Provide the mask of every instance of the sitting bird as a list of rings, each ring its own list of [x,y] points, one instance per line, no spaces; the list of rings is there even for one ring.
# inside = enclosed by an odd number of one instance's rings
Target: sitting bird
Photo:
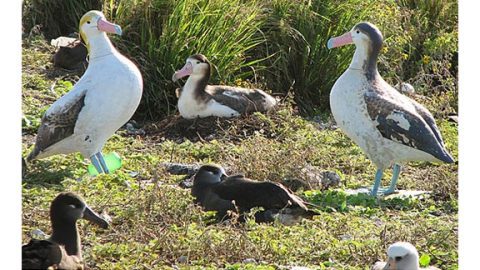
[[[52,234],[50,238],[43,240],[31,239],[29,243],[22,246],[22,269],[83,269],[83,266],[80,237],[76,224],[77,220],[81,218],[88,220],[104,229],[108,228],[108,222],[102,218],[87,206],[83,199],[74,193],[67,192],[59,194],[52,202],[50,209],[50,218],[52,226]]]
[[[53,57],[53,62],[55,67],[63,68],[69,70],[73,70],[81,68],[87,65],[87,56],[88,52],[86,47],[84,43],[80,39],[65,37],[60,37],[50,42],[56,47],[56,51]]]
[[[432,266],[425,268],[420,268],[419,261],[419,255],[417,249],[411,244],[407,242],[396,242],[389,247],[387,251],[388,258],[387,262],[377,262],[372,268],[372,270],[439,270],[441,269]]]
[[[351,31],[339,37],[333,38],[328,41],[328,49],[354,43],[356,47],[351,64],[345,72],[337,79],[330,93],[330,104],[331,110],[337,124],[367,155],[377,167],[374,186],[371,191],[372,197],[377,195],[384,170],[393,165],[393,174],[389,188],[381,190],[384,195],[394,193],[402,164],[411,161],[442,161],[448,163],[454,163],[453,159],[446,149],[439,130],[431,113],[423,106],[412,99],[402,94],[383,80],[377,69],[377,59],[383,44],[383,38],[381,33],[375,25],[367,22],[363,22],[354,26]]]
[[[198,117],[202,118],[211,116],[224,117],[233,117],[258,111],[265,112],[272,109],[276,104],[276,99],[259,89],[250,89],[219,85],[208,85],[211,74],[211,64],[205,56],[200,54],[196,54],[187,58],[185,66],[182,69],[175,72],[172,79],[175,82],[182,77],[189,76],[184,86],[180,89],[176,89],[176,96],[179,97],[178,102],[178,107],[181,117],[188,119],[194,119]]]
[[[192,191],[192,196],[195,197],[195,203],[199,204],[207,211],[217,211],[217,219],[221,220],[227,216],[229,211],[235,212],[238,210],[239,214],[243,214],[256,207],[262,207],[264,210],[255,214],[255,218],[257,222],[271,222],[277,219],[282,223],[288,225],[292,224],[298,221],[303,217],[310,218],[317,213],[307,208],[307,203],[280,184],[267,181],[262,182],[253,180],[246,178],[242,175],[227,176],[224,169],[220,166],[214,165],[203,165],[194,176]]]
[[[43,116],[37,135],[34,149],[27,158],[27,162],[36,159],[46,158],[53,155],[79,152],[85,157],[89,157],[96,169],[100,173],[110,173],[101,151],[108,138],[131,118],[138,106],[142,95],[143,83],[142,76],[135,64],[117,51],[105,33],[113,33],[121,35],[122,31],[120,26],[108,22],[100,11],[89,11],[80,19],[80,35],[86,43],[89,56],[89,64],[85,73],[69,92],[53,103]]]

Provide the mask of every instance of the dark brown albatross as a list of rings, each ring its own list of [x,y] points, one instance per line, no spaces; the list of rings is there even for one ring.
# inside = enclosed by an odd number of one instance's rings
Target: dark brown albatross
[[[195,203],[199,204],[207,211],[217,211],[217,219],[221,220],[228,217],[228,211],[237,211],[242,215],[256,207],[261,207],[265,210],[255,213],[255,219],[258,222],[271,222],[278,219],[282,224],[290,225],[296,223],[302,218],[310,218],[318,213],[308,209],[305,202],[281,184],[267,181],[262,182],[249,179],[241,175],[227,176],[223,168],[216,165],[203,165],[195,175],[192,190],[192,194],[195,198]]]
[[[59,194],[52,202],[50,209],[50,217],[52,225],[52,234],[50,238],[43,240],[32,239],[28,244],[22,246],[22,269],[83,269],[83,265],[80,238],[76,225],[76,221],[81,218],[85,219],[104,228],[108,228],[108,222],[92,211],[80,197],[73,193],[67,192]]]

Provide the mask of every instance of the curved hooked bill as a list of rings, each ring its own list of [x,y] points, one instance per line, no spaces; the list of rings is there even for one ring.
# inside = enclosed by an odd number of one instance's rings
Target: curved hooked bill
[[[334,37],[329,39],[327,43],[327,48],[330,49],[337,47],[343,46],[345,45],[352,44],[353,42],[352,36],[350,32],[348,32],[338,37]]]
[[[122,35],[122,30],[120,26],[116,24],[114,24],[102,18],[100,18],[97,23],[97,28],[101,31],[108,32],[106,33],[111,33],[119,35]]]
[[[83,218],[105,229],[108,228],[109,224],[108,221],[107,221],[101,217],[95,212],[87,206],[86,206],[83,214]]]
[[[186,76],[188,76],[192,74],[193,70],[192,64],[189,62],[187,63],[182,67],[183,68],[179,70],[174,73],[172,77],[172,81],[175,82],[180,79]]]

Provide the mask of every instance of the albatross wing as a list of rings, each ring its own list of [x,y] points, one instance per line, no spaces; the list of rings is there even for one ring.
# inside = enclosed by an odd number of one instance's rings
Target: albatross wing
[[[51,266],[60,264],[62,257],[62,252],[59,245],[55,243],[51,242],[47,240],[39,240],[33,239],[27,244],[22,247],[22,269],[46,269]]]
[[[84,101],[87,91],[79,82],[73,89],[53,104],[46,112],[42,118],[40,127],[38,131],[34,150],[27,156],[27,161],[34,159],[45,150],[49,147],[66,138],[73,134],[78,117],[84,105]]]
[[[215,101],[221,104],[229,107],[233,109],[241,114],[250,113],[257,111],[264,112],[272,108],[276,103],[275,99],[267,94],[261,90],[257,89],[248,89],[226,86],[214,86],[206,86],[206,92],[210,94]]]
[[[367,107],[368,113],[372,121],[376,121],[376,128],[381,133],[384,138],[391,140],[427,153],[442,161],[450,163],[453,162],[453,159],[445,149],[438,130],[433,119],[425,108],[413,105],[413,110],[409,107],[404,105],[396,99],[392,99],[387,95],[383,95],[376,91],[370,90],[365,93],[364,97]],[[420,107],[420,112],[414,110]],[[427,116],[427,122],[422,116]]]
[[[249,209],[255,207],[263,207],[267,209],[275,208],[280,209],[291,206],[295,207],[296,206],[301,208],[307,211],[308,209],[300,198],[288,191],[285,187],[280,184],[264,181],[266,182],[253,181],[240,175],[229,177],[227,180],[223,181],[214,187],[215,193],[223,199],[228,200],[234,200],[238,206],[245,209]]]

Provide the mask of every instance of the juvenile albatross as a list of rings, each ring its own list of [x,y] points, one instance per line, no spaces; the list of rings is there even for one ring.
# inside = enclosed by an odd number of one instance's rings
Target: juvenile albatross
[[[338,125],[367,155],[377,167],[374,185],[370,194],[376,196],[385,169],[393,165],[393,174],[389,188],[381,191],[386,195],[394,192],[401,168],[401,164],[410,161],[441,161],[449,163],[455,162],[446,149],[439,130],[430,112],[424,107],[412,99],[400,93],[382,79],[377,69],[377,59],[383,43],[383,36],[376,26],[366,21],[353,26],[352,30],[341,36],[330,39],[327,46],[331,48],[342,46],[348,44],[355,44],[356,48],[352,61],[348,69],[337,79],[330,93],[330,104],[332,113]]]
[[[289,225],[299,221],[302,217],[309,218],[317,214],[313,211],[308,209],[307,203],[280,184],[267,181],[258,181],[252,180],[240,175],[227,176],[223,168],[216,165],[203,165],[195,175],[192,190],[192,194],[195,198],[195,203],[200,204],[206,211],[217,211],[217,218],[222,219],[227,215],[228,211],[239,211],[239,215],[245,213],[256,207],[262,207],[265,211],[258,212],[255,216],[256,222],[270,222],[277,219],[284,224]]]
[[[108,22],[100,11],[89,11],[81,18],[79,26],[82,38],[86,43],[89,55],[89,64],[85,73],[69,92],[53,103],[43,116],[37,135],[34,150],[27,156],[27,161],[48,157],[52,155],[79,152],[85,157],[89,157],[99,173],[109,173],[101,151],[106,141],[113,133],[130,119],[138,106],[142,95],[143,83],[140,71],[132,62],[116,50],[105,33],[113,33],[121,35],[122,31],[120,26]]]
[[[172,78],[174,82],[183,77],[189,76],[185,85],[180,89],[175,90],[178,98],[178,108],[182,117],[188,119],[200,118],[212,116],[223,117],[233,117],[258,111],[263,112],[270,110],[276,105],[276,99],[259,89],[250,89],[219,85],[208,85],[211,73],[211,66],[209,60],[203,55],[198,54],[190,56],[186,61],[186,64],[182,69],[175,72]]]
[[[83,269],[80,235],[79,235],[76,224],[77,220],[83,218],[105,229],[109,226],[107,221],[103,219],[86,205],[82,198],[73,193],[66,192],[60,194],[52,201],[50,209],[50,216],[52,227],[52,234],[50,238],[45,240],[40,240],[32,239],[29,243],[22,246],[22,269]]]

